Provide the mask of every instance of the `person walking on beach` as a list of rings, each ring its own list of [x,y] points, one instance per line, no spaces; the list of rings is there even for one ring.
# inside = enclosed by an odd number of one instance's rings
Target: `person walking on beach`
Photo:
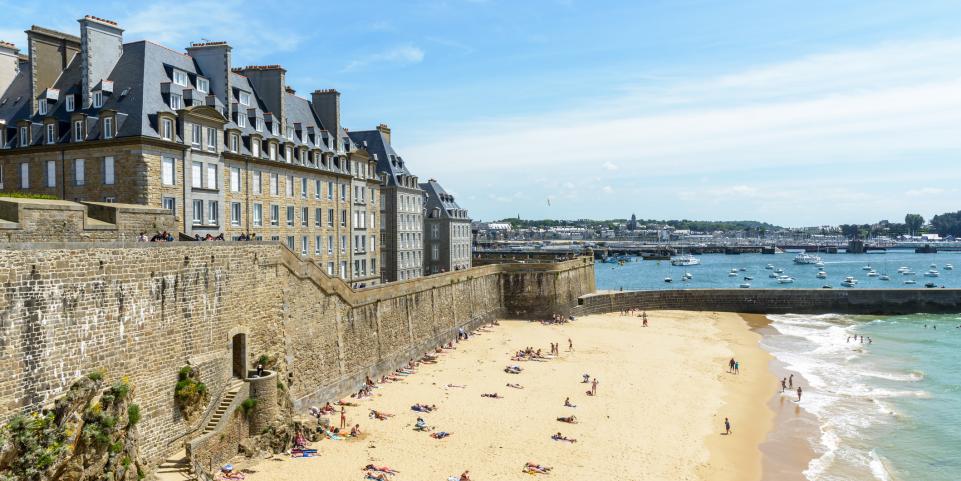
[[[346,407],[342,406],[340,416],[340,429],[342,430],[346,428],[346,419],[345,408]]]
[[[781,383],[781,393],[785,392],[786,388],[787,390],[786,382],[786,378],[782,378]]]
[[[573,351],[573,344],[571,339],[569,337],[568,341],[569,345],[569,351]]]
[[[726,416],[725,421],[725,435],[730,435],[731,433],[731,424],[728,418]]]
[[[596,396],[596,390],[598,383],[598,381],[595,377],[592,382],[591,392],[592,396]]]
[[[734,368],[735,362],[734,358],[731,358],[729,362],[729,372],[733,373],[734,372]]]
[[[646,312],[642,312],[642,326],[644,327],[648,327],[648,318]]]
[[[802,393],[802,389],[800,385],[797,389],[797,393],[798,397],[797,403],[801,401]]]
[[[734,374],[739,374],[739,361],[735,361],[734,364]]]
[[[788,380],[789,384],[789,388],[793,388],[793,374],[791,374]]]

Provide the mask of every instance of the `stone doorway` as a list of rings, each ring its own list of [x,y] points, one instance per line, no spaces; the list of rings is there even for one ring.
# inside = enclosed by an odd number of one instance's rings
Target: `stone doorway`
[[[246,361],[247,357],[246,334],[240,333],[234,335],[232,338],[232,365],[233,377],[243,380],[246,379],[247,373],[247,365]]]

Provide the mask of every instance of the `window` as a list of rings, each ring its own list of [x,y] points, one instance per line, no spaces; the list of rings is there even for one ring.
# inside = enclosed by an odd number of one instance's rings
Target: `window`
[[[262,194],[262,172],[255,170],[253,173],[253,182],[252,180],[253,188],[253,192],[256,194]]]
[[[104,174],[103,181],[105,185],[113,185],[115,182],[115,170],[114,157],[108,156],[103,158],[103,170]]]
[[[270,221],[272,226],[279,226],[279,205],[271,205],[271,217]]]
[[[200,92],[204,93],[208,93],[209,91],[209,82],[206,78],[197,77],[197,90]]]
[[[247,116],[245,112],[238,112],[237,121],[238,126],[242,128],[245,128],[247,124]]]
[[[219,201],[209,201],[209,207],[208,211],[209,219],[209,225],[219,225]]]
[[[294,224],[295,211],[293,206],[287,206],[286,213],[287,222],[287,226],[293,226]]]
[[[46,162],[46,187],[56,187],[56,161],[51,160]]]
[[[240,192],[240,168],[235,167],[230,169],[230,188],[231,192]]]
[[[342,201],[346,201],[347,193],[347,186],[344,184],[340,184],[340,200]]]
[[[103,120],[103,139],[112,139],[114,136],[114,132],[113,117],[105,117]]]
[[[308,180],[306,177],[302,178],[301,179],[301,197],[306,199],[308,195]]]
[[[277,153],[276,150],[276,146],[274,143],[270,143],[269,146],[269,159],[272,160],[276,160]]]
[[[270,185],[269,186],[269,193],[274,196],[278,195],[278,173],[271,173],[269,180]]]
[[[47,101],[46,99],[39,101],[38,107],[38,111],[39,115],[47,115],[47,110],[48,106]]]
[[[251,139],[251,148],[252,156],[255,157],[260,157],[260,146],[261,148],[260,140],[255,139]]]
[[[171,93],[170,96],[170,102],[169,104],[171,109],[175,110],[179,110],[183,108],[183,102],[181,94],[177,94]]]
[[[56,129],[54,124],[48,124],[45,126],[46,130],[46,144],[54,144],[56,141]]]
[[[176,199],[172,197],[163,197],[162,202],[163,208],[169,210],[173,213],[176,213],[175,209],[176,205]]]
[[[190,86],[188,79],[187,73],[181,70],[173,69],[173,82],[178,85],[183,86]]]
[[[116,201],[115,197],[109,196],[105,197],[104,198],[104,202],[107,203],[115,203]]]
[[[436,240],[440,238],[440,232],[439,225],[435,223],[434,222],[431,226],[431,239]]]
[[[232,134],[231,136],[230,147],[230,151],[235,153],[239,152],[240,135],[236,134]]]
[[[286,149],[285,154],[285,160],[288,164],[292,162],[293,155],[293,151],[292,147],[288,146]]]
[[[322,209],[320,208],[315,208],[314,221],[314,226],[320,228],[322,225]]]
[[[262,204],[256,203],[253,206],[253,225],[259,227],[263,225],[263,208]]]
[[[333,182],[328,182],[327,185],[327,199],[329,200],[333,200],[334,190],[334,186]]]
[[[193,147],[200,147],[202,139],[201,138],[202,132],[200,124],[191,124],[192,130],[191,143]]]
[[[341,261],[340,264],[340,277],[342,278],[346,278],[347,262],[345,261]]]
[[[309,208],[305,207],[302,207],[301,224],[301,226],[308,226],[309,222]]]
[[[333,276],[333,272],[334,264],[333,262],[328,262],[327,265],[327,275],[329,276]]]
[[[321,253],[321,236],[315,236],[314,243],[315,241],[314,248],[314,255],[319,256]]]
[[[333,236],[328,236],[327,239],[327,254],[329,255],[333,254],[333,245],[334,243]]]
[[[207,164],[206,188],[212,190],[218,189],[218,185],[217,164]]]
[[[67,112],[72,112],[75,110],[75,106],[74,102],[75,100],[74,95],[70,94],[72,95],[66,95],[65,98],[65,107]]]
[[[93,94],[93,107],[96,108],[101,108],[103,104],[103,95],[102,91],[95,91]]]
[[[287,198],[288,197],[293,197],[294,193],[294,177],[291,175],[286,177],[285,188]]]
[[[175,170],[174,157],[162,157],[162,185],[175,185]]]
[[[306,236],[302,236],[301,243],[301,254],[303,255],[307,255],[308,249],[308,237]]]
[[[241,222],[241,204],[238,202],[232,202],[231,205],[231,225],[235,226],[239,226]]]
[[[239,94],[239,103],[242,105],[246,106],[250,106],[251,98],[250,99],[250,94],[248,92],[240,91]]]
[[[320,199],[321,195],[321,187],[322,185],[320,180],[315,180],[315,189],[314,198],[316,199]]]
[[[173,140],[173,124],[172,120],[168,119],[163,119],[161,122],[161,135],[163,139],[168,140]]]
[[[346,227],[347,223],[347,219],[348,215],[346,210],[341,210],[340,226],[345,227]]]
[[[206,143],[208,151],[216,151],[217,141],[217,130],[213,128],[207,128],[207,143]]]
[[[330,228],[334,226],[335,217],[334,219],[334,209],[328,209],[328,215],[327,220],[328,218],[327,224]]]
[[[439,259],[439,245],[435,244],[433,244],[431,248],[431,260],[434,261],[438,261]]]
[[[194,161],[196,162],[192,162],[191,173],[191,188],[202,188],[203,185],[202,178],[203,163]]]
[[[20,164],[20,177],[21,175],[20,183],[21,189],[29,189],[29,164],[25,162]]]
[[[375,252],[375,249],[377,237],[376,236],[372,236],[370,237],[369,252],[372,252],[371,253]],[[371,269],[375,268],[374,267],[373,261],[372,259]]]
[[[75,142],[79,142],[83,140],[84,135],[83,134],[83,120],[74,121],[73,137]]]
[[[346,253],[347,245],[347,236],[345,235],[341,235],[340,240],[340,251],[341,255]]]
[[[85,159],[74,159],[74,175],[75,185],[80,186],[84,185],[85,179],[85,165],[84,167]]]
[[[201,225],[203,222],[203,200],[193,200],[193,208],[192,221],[193,225]]]
[[[20,146],[28,146],[30,143],[29,132],[29,128],[23,125],[20,129]]]

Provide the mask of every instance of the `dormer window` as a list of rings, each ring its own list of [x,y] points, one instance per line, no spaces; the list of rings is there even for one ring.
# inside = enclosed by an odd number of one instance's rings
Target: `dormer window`
[[[245,128],[247,124],[247,120],[246,113],[240,112],[238,112],[237,121],[237,125],[242,128]]]
[[[187,73],[181,70],[175,69],[173,71],[173,82],[178,85],[186,87],[190,85],[188,78]]]
[[[174,110],[179,110],[183,108],[183,100],[182,95],[178,94],[170,93],[170,108]]]
[[[286,163],[291,163],[293,159],[293,151],[292,147],[288,146],[286,149],[285,158]]]
[[[240,138],[239,134],[234,133],[236,134],[231,134],[230,139],[230,151],[236,153],[239,151],[239,146]]]
[[[53,124],[46,124],[45,129],[45,134],[46,144],[54,144],[56,141],[56,126]]]
[[[79,142],[83,141],[84,137],[84,120],[75,120],[73,123],[73,132],[74,142]]]
[[[272,135],[277,136],[279,136],[279,132],[278,123],[274,120],[271,125],[271,131]]]
[[[271,143],[270,145],[269,143],[269,159],[272,160],[276,160],[277,156],[277,153],[276,144]]]
[[[103,92],[101,91],[95,91],[93,95],[93,107],[96,108],[101,108],[103,104]]]
[[[256,139],[252,139],[251,142],[251,148],[252,156],[256,158],[260,158],[260,147],[261,145],[260,140]]]
[[[103,139],[112,139],[114,136],[114,121],[113,117],[105,117],[103,120]]]
[[[257,117],[256,122],[256,132],[260,132],[264,130],[264,123],[262,119]]]
[[[38,111],[39,115],[43,115],[43,116],[47,115],[48,109],[47,99],[42,99],[39,103],[38,107]]]
[[[209,91],[209,82],[206,78],[197,77],[197,90],[200,92],[204,93],[208,93]]]
[[[30,142],[29,131],[29,127],[25,126],[20,126],[20,146],[23,147],[29,146]]]
[[[67,112],[73,112],[75,109],[74,99],[74,95],[70,94],[72,95],[66,95],[65,98],[65,108]]]
[[[173,140],[173,120],[165,118],[161,120],[161,135],[164,140]]]
[[[239,94],[239,103],[244,106],[250,106],[251,101],[250,94],[250,93],[242,91],[240,91]]]

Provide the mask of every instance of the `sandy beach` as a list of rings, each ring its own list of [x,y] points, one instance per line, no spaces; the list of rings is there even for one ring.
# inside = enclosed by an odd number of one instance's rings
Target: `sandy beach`
[[[776,380],[767,367],[769,356],[758,345],[759,335],[737,314],[663,311],[648,313],[651,327],[643,328],[639,318],[612,314],[585,317],[561,326],[507,320],[441,354],[438,364],[422,365],[403,381],[378,385],[372,397],[346,409],[349,425],[359,423],[364,434],[357,439],[311,443],[320,453],[313,458],[236,459],[235,466],[248,470],[247,479],[255,481],[308,480],[315,479],[362,480],[365,464],[386,465],[400,472],[390,480],[444,480],[468,470],[474,481],[520,479],[526,461],[554,467],[548,478],[571,480],[761,480],[761,453],[758,447],[770,430],[774,415],[769,406]],[[546,362],[511,362],[512,353],[529,345],[547,352],[551,342],[560,343],[561,356]],[[449,431],[452,436],[439,440],[412,429],[418,415],[437,431]],[[587,396],[590,385],[580,383],[585,372],[599,381],[597,396]],[[415,403],[436,404],[439,410],[425,414],[413,412],[409,407]],[[368,418],[370,408],[395,415],[383,421]],[[741,361],[740,375],[726,372],[731,356]],[[524,369],[520,374],[506,374],[503,367],[516,363]],[[732,436],[722,435],[725,416],[734,424]],[[560,432],[578,442],[553,441],[550,435]],[[564,424],[555,418],[575,415],[579,424]],[[498,393],[503,399],[482,398],[482,393]],[[507,388],[506,383],[519,383],[524,389]],[[564,407],[566,396],[578,407]],[[568,351],[568,339],[573,340],[574,350]],[[340,416],[330,417],[336,426]]]

